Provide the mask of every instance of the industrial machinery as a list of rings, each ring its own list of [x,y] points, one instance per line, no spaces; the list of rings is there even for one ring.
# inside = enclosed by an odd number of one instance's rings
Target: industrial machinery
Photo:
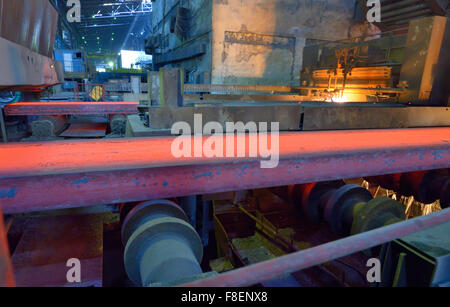
[[[447,108],[450,96],[447,74],[450,68],[448,56],[449,24],[447,17],[434,15],[406,20],[406,28],[401,31],[388,31],[362,37],[330,42],[307,40],[302,59],[301,84],[296,86],[231,84],[198,84],[184,83],[184,71],[173,68],[162,68],[159,73],[150,77],[147,85],[149,94],[148,127],[135,117],[131,118],[128,135],[141,136],[167,133],[175,122],[183,121],[193,125],[194,114],[201,114],[205,122],[218,122],[225,128],[225,122],[280,122],[279,131],[300,131],[402,128],[448,126],[450,117]]]

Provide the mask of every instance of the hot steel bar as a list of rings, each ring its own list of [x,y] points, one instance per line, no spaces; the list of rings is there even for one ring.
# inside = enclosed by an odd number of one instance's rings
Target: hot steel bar
[[[297,184],[312,182],[445,168],[450,168],[450,128],[412,129],[305,132],[281,133],[279,139],[279,167],[262,169],[259,158],[223,158],[191,157],[175,158],[170,151],[175,137],[167,137],[39,143],[20,143],[0,145],[0,205],[5,213],[23,212],[148,200],[209,193]],[[192,141],[207,142],[209,137],[185,137]],[[250,135],[235,135],[234,142],[243,139],[248,143]]]
[[[5,108],[5,115],[9,116],[30,115],[65,115],[69,114],[80,115],[93,115],[116,114],[137,114],[137,110],[138,102],[20,102],[7,105]]]
[[[396,239],[444,223],[450,222],[450,208],[432,214],[412,219],[345,238],[304,250],[245,267],[204,279],[181,285],[185,287],[239,287],[255,285],[261,282],[272,279],[280,275],[291,273],[340,258]]]

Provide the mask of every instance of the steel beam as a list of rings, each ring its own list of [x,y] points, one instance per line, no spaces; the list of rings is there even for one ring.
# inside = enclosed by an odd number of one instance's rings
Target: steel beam
[[[363,250],[371,248],[382,244],[431,227],[445,223],[450,222],[450,209],[446,209],[426,216],[416,218],[348,237],[301,251],[252,265],[208,278],[181,285],[185,287],[235,287],[252,286],[264,281],[269,280],[281,275],[295,272],[343,257],[357,252]]]
[[[137,114],[137,110],[138,102],[18,102],[20,103],[15,103],[5,106],[5,116],[32,115],[66,115],[70,114],[75,115],[93,115],[116,114]]]
[[[137,201],[277,186],[414,171],[450,168],[450,128],[420,128],[414,129],[396,129],[281,133],[279,139],[279,167],[263,169],[258,158],[249,158],[247,145],[247,158],[225,158],[189,157],[175,158],[170,151],[175,137],[168,137],[40,143],[13,143],[0,145],[0,204],[5,213],[13,213]],[[211,141],[210,137],[187,137],[192,141],[202,142]],[[250,135],[235,135],[234,141],[244,140],[248,144]],[[216,135],[215,141],[220,141]]]

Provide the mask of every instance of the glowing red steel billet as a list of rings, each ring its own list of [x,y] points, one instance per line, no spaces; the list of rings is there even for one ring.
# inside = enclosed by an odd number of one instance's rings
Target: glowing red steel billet
[[[21,143],[0,145],[0,205],[5,213],[11,213],[149,200],[154,199],[267,187],[395,173],[444,168],[450,167],[450,128],[426,128],[416,129],[311,132],[282,133],[279,139],[279,167],[265,169],[261,168],[260,159],[250,158],[219,158],[193,157],[175,158],[171,153],[171,146],[175,137],[167,137],[39,143]],[[249,135],[234,136],[235,142],[242,137],[248,141]],[[200,138],[204,143],[209,137]]]
[[[92,115],[115,114],[138,114],[137,106],[140,104],[137,102],[19,102],[17,103],[13,103],[8,105],[4,108],[6,116],[20,116],[43,115],[65,115],[69,114],[80,115]]]
[[[450,208],[428,215],[412,219],[345,238],[273,259],[245,267],[204,279],[181,285],[183,287],[238,287],[255,285],[261,282],[272,279],[283,274],[291,273],[340,258],[396,239],[444,223],[450,222]]]

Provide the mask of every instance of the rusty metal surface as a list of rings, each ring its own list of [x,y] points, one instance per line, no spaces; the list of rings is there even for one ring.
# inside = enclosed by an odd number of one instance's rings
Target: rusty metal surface
[[[385,31],[391,30],[398,26],[406,24],[413,19],[423,17],[435,15],[445,15],[448,4],[448,0],[404,0],[400,1],[391,1],[381,6],[381,23],[377,23],[378,26]],[[365,13],[371,8],[367,6],[367,1],[359,0],[358,1]]]
[[[91,115],[114,114],[136,114],[137,110],[138,102],[20,102],[7,105],[5,108],[5,116],[30,115]]]
[[[63,74],[62,63],[55,61],[49,57],[44,56],[20,45],[0,37],[0,90],[36,91],[38,91],[42,88],[60,83],[64,80]]]
[[[249,286],[254,285],[281,275],[309,268],[319,264],[333,260],[363,250],[374,247],[401,237],[445,223],[450,221],[450,209],[446,209],[429,215],[416,218],[403,222],[394,224],[367,232],[331,242],[298,252],[259,263],[218,275],[217,276],[181,285],[185,287],[232,287]]]
[[[58,19],[58,13],[48,0],[35,0],[31,1],[27,0],[0,0],[0,37],[4,38],[42,55],[53,59],[53,48],[57,29]]]
[[[61,142],[10,144],[0,145],[0,204],[5,213],[107,204],[238,190],[350,178],[450,167],[450,128],[412,129],[281,133],[279,140],[279,166],[272,169],[262,169],[259,158],[194,158],[174,158],[170,150],[174,137],[167,137],[109,140]],[[248,145],[249,135],[236,135],[235,142],[244,138]],[[211,141],[209,137],[203,137],[200,142]]]
[[[368,129],[395,128],[430,127],[450,127],[450,112],[448,108],[444,107],[378,107],[374,108],[360,107],[353,107],[333,106],[331,107],[304,107],[304,113],[303,130],[309,131],[324,130]]]
[[[17,247],[12,256],[12,260],[17,286],[22,287],[32,286],[36,287],[53,286],[102,286],[103,245],[103,221],[102,214],[94,214],[92,215],[50,216],[30,219],[26,221],[26,229]],[[72,258],[79,258],[81,265],[81,283],[70,284],[66,277],[69,268],[66,262]]]
[[[9,248],[6,231],[1,208],[0,209],[0,287],[14,287],[15,285],[14,277],[11,262]]]

